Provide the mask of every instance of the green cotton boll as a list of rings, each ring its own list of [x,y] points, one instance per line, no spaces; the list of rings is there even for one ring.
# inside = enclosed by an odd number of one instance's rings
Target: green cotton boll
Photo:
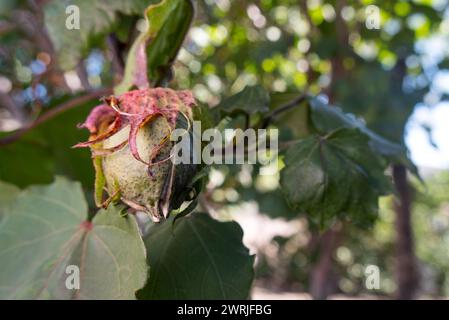
[[[170,171],[171,161],[167,161],[153,166],[150,168],[152,176],[148,173],[148,165],[135,159],[130,150],[129,144],[122,148],[122,149],[103,157],[102,164],[103,173],[106,179],[106,188],[109,195],[113,196],[115,192],[119,189],[121,199],[126,202],[136,204],[145,208],[150,211],[157,206],[165,180]],[[160,117],[144,126],[138,131],[136,138],[138,152],[144,162],[148,162],[150,154],[169,133],[165,119]],[[103,142],[104,148],[111,148],[127,140],[129,135],[130,127],[127,126]],[[167,142],[161,150],[158,156],[155,160],[161,160],[170,156],[171,144]]]
[[[149,213],[155,222],[167,217],[170,211],[179,207],[187,197],[189,185],[197,170],[197,166],[192,164],[182,164],[174,165],[169,157],[174,144],[170,139],[171,132],[178,127],[178,123],[187,123],[187,127],[183,125],[182,128],[189,129],[192,135],[192,108],[196,103],[190,91],[177,91],[166,88],[155,88],[130,91],[118,97],[111,96],[103,98],[104,104],[95,107],[80,127],[88,129],[91,133],[89,141],[78,144],[74,147],[90,147],[96,172],[95,187],[95,201],[97,206],[106,207],[112,202],[122,202],[135,210]],[[104,198],[104,190],[108,193],[108,198]]]

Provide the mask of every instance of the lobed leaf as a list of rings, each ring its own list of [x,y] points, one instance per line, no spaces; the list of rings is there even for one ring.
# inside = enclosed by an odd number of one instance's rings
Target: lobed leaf
[[[54,0],[46,3],[44,7],[45,25],[56,52],[58,53],[58,62],[64,70],[73,69],[81,58],[87,53],[89,48],[94,44],[94,39],[106,34],[112,30],[114,26],[119,22],[119,14],[131,15],[132,14],[140,14],[148,4],[157,2],[157,0],[146,0],[111,1],[93,0],[89,1],[79,0]],[[67,21],[71,24],[73,11],[65,11],[70,6],[75,6],[79,8],[79,29],[71,29],[66,26]]]
[[[315,134],[301,140],[290,148],[285,157],[285,167],[281,172],[281,185],[288,202],[298,210],[308,213],[312,221],[322,226],[328,225],[337,217],[348,218],[359,224],[370,224],[377,217],[378,197],[389,191],[389,179],[383,174],[387,163],[369,147],[369,138],[357,129],[342,128],[323,136]]]
[[[7,211],[8,207],[13,203],[16,197],[20,191],[20,189],[14,185],[0,181],[0,220],[2,217],[2,213]]]
[[[149,6],[145,11],[145,17],[147,24],[146,30],[140,34],[133,44],[128,54],[124,77],[121,83],[114,88],[115,94],[121,94],[130,90],[134,87],[143,88],[147,88],[151,85],[160,85],[165,73],[169,72],[170,66],[182,44],[194,15],[194,8],[191,0],[162,0],[161,2]]]
[[[148,263],[152,266],[149,281],[137,295],[138,299],[244,299],[248,297],[253,278],[253,267],[254,257],[249,255],[248,249],[242,244],[242,231],[236,222],[221,222],[214,220],[204,213],[195,213],[177,220],[174,226],[170,220],[163,224],[153,226],[144,240],[148,251]]]
[[[406,148],[396,143],[389,141],[368,128],[363,120],[352,114],[344,113],[339,107],[328,105],[313,97],[310,101],[311,116],[310,116],[313,127],[320,132],[329,132],[342,127],[349,128],[357,128],[364,134],[369,137],[369,144],[374,150],[394,163],[401,163],[407,166],[410,171],[416,175],[419,176],[417,169],[408,157]]]
[[[216,108],[226,114],[244,113],[250,115],[254,114],[258,112],[266,112],[269,110],[270,98],[269,94],[264,88],[259,85],[254,86],[247,86],[241,91],[236,94],[229,97],[223,100]]]
[[[100,210],[91,222],[86,220],[87,206],[79,183],[72,182],[58,177],[53,184],[45,186],[33,186],[19,193],[12,205],[8,206],[0,223],[0,299],[135,299],[135,291],[142,287],[147,275],[146,257],[144,245],[140,236],[137,224],[133,216],[121,217],[119,209],[112,206],[107,210]],[[79,267],[80,290],[67,288],[66,281],[70,274],[66,268],[71,265]]]

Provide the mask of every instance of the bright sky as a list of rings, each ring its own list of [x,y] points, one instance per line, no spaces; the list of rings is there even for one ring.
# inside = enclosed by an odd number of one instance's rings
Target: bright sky
[[[407,126],[406,144],[410,150],[412,159],[418,167],[428,167],[445,169],[449,169],[449,102],[444,102],[430,108],[426,106],[422,105],[417,106]],[[432,129],[432,138],[438,148],[433,147],[429,141],[428,134],[422,126],[422,123],[429,125]]]
[[[437,65],[449,52],[449,42],[447,36],[436,36],[417,43],[416,50],[422,55],[426,75],[432,80],[431,89],[424,99],[425,104],[418,104],[407,125],[406,143],[411,153],[412,160],[420,167],[428,167],[444,169],[449,169],[449,102],[433,102],[439,100],[442,95],[449,95],[449,70],[438,70]],[[432,129],[431,137],[437,148],[432,145],[429,139],[429,135],[423,127],[424,124]]]

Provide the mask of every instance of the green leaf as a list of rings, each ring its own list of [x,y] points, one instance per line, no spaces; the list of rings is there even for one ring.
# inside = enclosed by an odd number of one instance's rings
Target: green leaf
[[[274,219],[279,218],[283,218],[287,220],[294,219],[298,217],[298,212],[291,209],[288,205],[284,196],[281,189],[276,189],[272,191],[262,192],[258,191],[256,188],[251,187],[247,188],[243,188],[237,189],[242,201],[254,201],[257,203],[259,212],[270,217]]]
[[[89,1],[81,0],[56,0],[47,2],[44,7],[45,25],[56,52],[58,53],[58,61],[62,68],[66,70],[74,68],[82,57],[86,54],[94,39],[100,39],[107,33],[112,31],[113,27],[119,22],[119,14],[131,15],[134,14],[141,14],[149,2],[153,4],[157,0],[146,0],[111,1],[93,0]],[[79,7],[79,29],[67,28],[66,21],[71,25],[74,11],[66,10],[71,5]]]
[[[344,128],[333,131],[325,136],[313,135],[301,140],[296,144],[289,148],[285,157],[285,167],[281,172],[281,185],[288,202],[293,208],[307,213],[312,221],[322,226],[330,224],[332,220],[338,217],[348,218],[358,224],[368,225],[374,221],[377,216],[378,197],[390,191],[390,183],[384,173],[386,163],[369,147],[369,138],[356,129],[348,129]]]
[[[135,298],[135,291],[143,286],[147,273],[145,249],[134,217],[130,214],[125,218],[120,216],[119,209],[110,206],[108,210],[100,210],[91,222],[86,221],[87,206],[79,183],[72,182],[58,177],[53,184],[45,186],[33,186],[18,194],[13,205],[9,206],[0,225],[0,299],[131,299]],[[80,290],[68,289],[65,284],[71,273],[66,273],[68,265],[78,266],[80,271]]]
[[[8,145],[0,146],[0,179],[13,183],[21,187],[36,183],[49,183],[53,175],[55,165],[51,155],[51,149],[46,141],[41,134],[35,133],[23,136],[20,140]]]
[[[140,34],[133,44],[128,54],[124,77],[121,83],[114,88],[115,94],[120,94],[128,91],[135,86],[140,87],[147,87],[151,85],[159,85],[163,80],[165,74],[170,72],[170,67],[178,52],[181,46],[192,21],[194,13],[194,6],[190,0],[162,0],[161,2],[149,6],[145,11],[145,16],[147,23],[147,27],[146,31]]]
[[[191,0],[178,1],[177,7],[171,12],[169,17],[154,39],[146,48],[148,77],[152,83],[156,85],[164,80],[164,74],[171,71],[169,69],[183,43],[194,16],[194,6]]]
[[[342,127],[349,128],[357,128],[369,137],[371,141],[370,142],[376,150],[385,155],[404,151],[402,147],[383,138],[367,128],[365,122],[361,119],[352,114],[343,112],[342,109],[336,106],[328,105],[315,98],[310,99],[311,112],[311,120],[314,127],[320,132],[328,132]]]
[[[339,107],[328,105],[315,98],[310,99],[311,116],[311,121],[315,129],[322,133],[329,132],[342,127],[349,128],[356,128],[369,137],[370,146],[377,152],[393,162],[401,163],[407,165],[411,171],[417,174],[416,168],[408,158],[406,148],[398,144],[392,142],[386,139],[367,128],[365,122],[361,119],[352,114],[344,113]]]
[[[234,114],[243,113],[251,115],[260,112],[267,112],[269,109],[270,101],[270,97],[267,91],[262,87],[258,85],[254,86],[247,86],[241,91],[236,94],[229,97],[223,100],[216,108],[226,114]]]
[[[308,121],[308,117],[309,109],[305,103],[303,108],[303,102],[298,102],[294,107],[287,111],[280,114],[276,123],[282,124],[281,130],[285,131],[287,127],[297,138],[303,137],[309,134]],[[275,92],[270,94],[270,109],[273,113],[279,108],[293,103],[303,96],[303,93],[295,92]]]
[[[63,174],[75,180],[81,181],[86,188],[93,188],[94,178],[94,171],[92,165],[92,161],[89,150],[72,149],[71,147],[81,141],[87,141],[88,133],[83,130],[79,130],[76,125],[83,122],[92,108],[99,102],[91,101],[64,112],[34,128],[18,140],[8,145],[0,146],[0,179],[17,185],[22,188],[32,184],[42,184],[51,182],[55,174]],[[47,111],[56,106],[67,101],[69,97],[65,96],[55,99],[46,107]],[[0,137],[9,135],[12,133],[0,133]]]
[[[196,121],[200,121],[201,123],[201,131],[212,128],[216,124],[218,119],[214,119],[214,115],[206,104],[199,103],[196,107],[192,108],[193,115],[193,119]]]
[[[8,207],[13,203],[16,197],[20,191],[20,189],[14,185],[0,181],[0,220],[2,217],[2,213],[7,211]]]
[[[219,222],[202,213],[195,213],[180,219],[173,226],[170,220],[161,225],[154,225],[144,240],[148,251],[148,261],[151,266],[149,282],[136,296],[140,299],[244,299],[248,297],[253,277],[253,267],[254,257],[249,255],[248,249],[242,243],[242,231],[236,222]]]

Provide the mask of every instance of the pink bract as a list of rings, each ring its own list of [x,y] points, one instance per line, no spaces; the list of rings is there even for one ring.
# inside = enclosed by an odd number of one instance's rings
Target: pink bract
[[[87,147],[101,142],[110,137],[126,125],[130,125],[130,132],[127,143],[122,144],[112,149],[102,149],[101,152],[106,153],[115,151],[127,144],[129,144],[131,152],[135,159],[150,165],[142,160],[137,151],[136,138],[139,129],[149,121],[153,120],[160,115],[165,118],[172,129],[174,129],[178,115],[182,113],[182,109],[193,107],[196,103],[191,91],[185,90],[181,91],[177,91],[167,88],[154,88],[150,89],[136,90],[125,93],[118,97],[108,97],[103,99],[106,103],[99,105],[92,110],[84,123],[78,126],[81,128],[86,128],[91,132],[91,137],[89,141],[79,143],[73,147]],[[107,123],[107,130],[100,131],[100,127]]]

